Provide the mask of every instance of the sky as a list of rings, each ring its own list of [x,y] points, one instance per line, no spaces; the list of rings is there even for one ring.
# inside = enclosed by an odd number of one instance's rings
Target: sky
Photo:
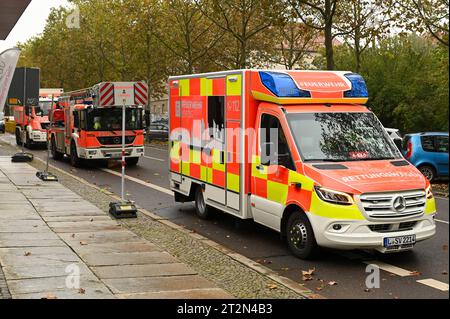
[[[61,5],[67,5],[69,1],[63,0],[32,0],[31,2],[5,41],[0,40],[0,52],[7,49],[15,46],[19,42],[24,42],[28,39],[42,32],[44,29],[46,21],[52,7],[57,7]]]

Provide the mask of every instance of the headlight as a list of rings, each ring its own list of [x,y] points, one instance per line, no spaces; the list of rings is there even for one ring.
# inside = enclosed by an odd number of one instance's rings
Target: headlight
[[[321,187],[317,186],[314,187],[316,193],[321,200],[335,204],[344,205],[350,205],[354,204],[354,201],[351,195],[342,192],[336,191]]]
[[[433,195],[431,189],[431,185],[429,185],[426,190],[426,195],[427,199],[432,199],[433,197]]]

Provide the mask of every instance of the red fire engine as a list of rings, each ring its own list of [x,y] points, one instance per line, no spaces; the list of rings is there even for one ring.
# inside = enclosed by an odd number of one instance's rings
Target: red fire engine
[[[51,146],[51,151],[53,158],[59,160],[65,155],[70,156],[72,166],[80,166],[83,160],[120,159],[122,155],[122,105],[126,107],[125,155],[127,165],[132,166],[137,164],[140,157],[144,154],[143,114],[143,106],[147,104],[148,94],[148,86],[143,82],[104,82],[89,88],[66,93],[61,96],[58,103],[58,108],[52,112],[51,125],[49,132],[49,138]]]

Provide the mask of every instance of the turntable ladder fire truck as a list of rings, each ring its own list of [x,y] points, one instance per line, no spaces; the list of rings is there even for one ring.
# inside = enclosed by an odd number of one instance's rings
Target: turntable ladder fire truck
[[[92,160],[121,159],[122,155],[122,106],[125,106],[125,146],[124,150],[126,164],[130,166],[136,165],[140,157],[144,155],[143,112],[143,106],[147,104],[148,96],[148,85],[143,82],[103,82],[89,88],[62,94],[59,100],[58,107],[52,113],[49,137],[52,157],[57,160],[61,159],[65,155],[69,156],[72,165],[76,167],[81,165],[83,161]]]

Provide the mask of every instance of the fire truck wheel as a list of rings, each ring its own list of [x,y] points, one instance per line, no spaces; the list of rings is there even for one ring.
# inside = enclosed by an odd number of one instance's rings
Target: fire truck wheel
[[[130,158],[126,158],[125,161],[126,161],[126,165],[132,167],[130,166],[135,166],[137,165],[139,161],[139,157],[132,157]]]
[[[203,192],[202,188],[200,186],[196,188],[195,195],[195,207],[197,216],[201,218],[202,219],[207,219],[210,217],[210,213],[211,209],[206,203],[204,199]]]
[[[286,227],[286,234],[289,247],[292,253],[296,256],[302,259],[311,259],[317,254],[318,248],[312,227],[306,215],[300,212],[294,212],[289,218]]]
[[[31,149],[33,145],[33,143],[30,138],[28,133],[27,131],[26,136],[25,147],[29,149]]]
[[[57,160],[61,160],[63,158],[63,154],[57,151],[55,138],[56,137],[52,136],[51,143],[51,154],[53,159]]]
[[[21,140],[20,132],[19,129],[16,129],[15,133],[16,139],[16,143],[19,147],[20,146],[22,145]]]
[[[76,147],[74,142],[72,140],[71,144],[70,159],[70,161],[72,166],[76,167],[80,167],[81,165],[81,159],[78,157]]]

